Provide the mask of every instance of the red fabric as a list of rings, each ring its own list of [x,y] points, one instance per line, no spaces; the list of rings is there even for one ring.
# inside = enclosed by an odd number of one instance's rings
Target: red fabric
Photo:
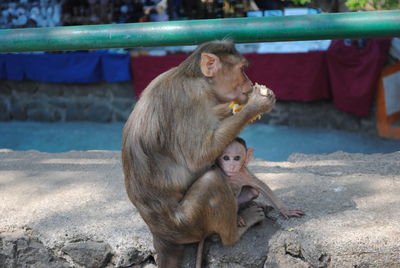
[[[325,60],[325,52],[313,52],[311,53],[277,54],[258,54],[254,53],[245,55],[250,62],[250,66],[246,73],[253,82],[266,85],[273,89],[279,100],[296,100],[309,101],[330,98],[327,67]],[[136,96],[139,97],[144,88],[158,75],[172,67],[179,65],[189,55],[181,54],[175,54],[163,56],[145,56],[133,57],[131,64],[133,75],[133,80]]]
[[[142,92],[151,81],[156,77],[169,69],[178,65],[190,55],[184,54],[170,54],[172,55],[160,56],[136,56],[132,57],[131,63],[131,67],[133,82],[133,87],[135,90],[136,97],[138,98]]]
[[[333,101],[336,107],[340,110],[363,117],[369,116],[371,107],[377,86],[377,82],[387,56],[390,45],[391,39],[372,39],[367,42],[365,48],[360,49],[355,45],[345,45],[342,39],[334,41],[327,52],[327,60],[329,68],[329,74],[332,91]]]
[[[367,42],[366,48],[359,50],[358,48],[345,46],[343,41],[334,41],[328,51],[320,51],[305,53],[271,54],[258,54],[254,53],[245,55],[250,62],[250,66],[246,73],[252,81],[267,85],[275,92],[278,100],[288,100],[313,101],[332,97],[337,109],[360,116],[369,116],[371,105],[375,92],[377,80],[379,76],[391,41],[387,39],[372,39]],[[172,67],[179,65],[189,55],[183,54],[174,54],[163,56],[144,56],[132,57],[131,63],[134,87],[138,98],[147,85],[158,75]]]
[[[312,101],[330,98],[327,66],[325,59],[325,52],[312,52],[310,53],[274,54],[249,54],[245,55],[250,62],[250,67],[246,72],[250,79],[254,82],[265,85],[273,90],[276,95],[278,100],[289,100]]]

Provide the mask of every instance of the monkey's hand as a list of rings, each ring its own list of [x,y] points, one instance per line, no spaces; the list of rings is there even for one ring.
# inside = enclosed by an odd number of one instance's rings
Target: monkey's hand
[[[244,227],[246,226],[246,222],[245,221],[242,217],[238,215],[237,218],[237,226],[240,227]]]
[[[244,110],[246,110],[250,113],[257,115],[269,112],[271,111],[276,101],[276,100],[275,96],[272,90],[262,85],[260,85],[256,83],[253,87],[254,89],[252,94],[249,99],[248,103],[244,106]]]
[[[216,116],[221,120],[222,120],[232,115],[232,108],[230,104],[225,103],[223,104],[219,104],[213,107],[213,111]]]
[[[298,209],[293,209],[284,207],[279,209],[280,213],[287,219],[289,219],[291,217],[301,217],[305,215],[305,214],[302,210]]]

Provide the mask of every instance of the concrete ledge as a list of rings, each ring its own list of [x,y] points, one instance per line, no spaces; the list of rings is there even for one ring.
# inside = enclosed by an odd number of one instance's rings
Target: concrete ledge
[[[287,205],[304,209],[308,215],[303,218],[286,220],[275,213],[271,214],[279,219],[275,222],[267,220],[250,230],[235,247],[222,248],[219,241],[207,241],[205,249],[205,261],[208,267],[400,267],[400,253],[400,152],[384,155],[363,155],[338,152],[330,155],[292,155],[288,162],[268,162],[255,159],[251,164],[251,169],[274,189],[277,194]],[[154,252],[149,231],[129,201],[124,190],[119,152],[107,151],[94,151],[53,154],[30,151],[18,152],[0,149],[0,267],[154,267]],[[193,265],[195,246],[190,245],[187,250],[184,267]]]

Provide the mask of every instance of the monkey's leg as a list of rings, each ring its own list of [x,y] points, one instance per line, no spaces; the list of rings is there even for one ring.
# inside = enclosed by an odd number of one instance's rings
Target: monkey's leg
[[[209,171],[197,180],[189,189],[184,198],[181,202],[182,206],[179,214],[183,217],[185,217],[184,222],[195,230],[203,229],[203,235],[198,241],[214,233],[219,234],[224,245],[231,245],[235,243],[245,231],[247,231],[251,226],[264,219],[264,214],[262,209],[256,206],[252,206],[243,210],[241,217],[246,221],[246,226],[242,227],[237,227],[237,213],[238,209],[236,199],[226,179],[219,170],[214,169]]]
[[[238,197],[238,201],[239,209],[244,207],[245,206],[250,202],[255,199],[259,196],[259,192],[254,188],[250,186],[244,185],[246,186],[243,186],[240,192]]]
[[[153,241],[154,247],[157,253],[157,260],[156,260],[158,268],[171,268],[180,267],[180,263],[182,259],[184,247],[184,245],[179,245],[162,239],[153,234]]]

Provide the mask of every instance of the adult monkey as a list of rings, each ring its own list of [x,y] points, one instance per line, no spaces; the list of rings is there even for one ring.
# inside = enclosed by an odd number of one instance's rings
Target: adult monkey
[[[275,101],[273,94],[264,97],[257,90],[249,99],[248,95],[252,90],[252,84],[244,72],[248,62],[236,49],[232,41],[214,41],[200,45],[185,61],[154,79],[144,91],[128,119],[123,132],[122,159],[126,188],[129,198],[136,207],[152,233],[154,246],[158,254],[157,264],[159,268],[179,267],[184,244],[197,242],[214,233],[219,234],[224,245],[230,245],[236,242],[247,229],[264,218],[263,210],[255,206],[248,208],[241,216],[248,224],[244,227],[237,227],[237,204],[232,192],[221,170],[212,165],[225,148],[239,133],[248,122],[257,115],[271,110]],[[232,116],[228,106],[231,101],[242,103],[248,102],[241,112]]]

